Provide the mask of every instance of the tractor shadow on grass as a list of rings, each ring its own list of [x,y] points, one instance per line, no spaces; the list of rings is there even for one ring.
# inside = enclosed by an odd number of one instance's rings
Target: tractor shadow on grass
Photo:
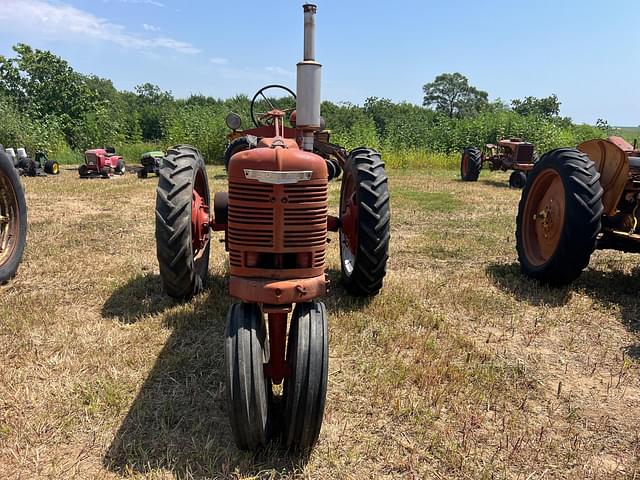
[[[508,179],[502,180],[486,179],[482,179],[478,182],[484,185],[500,188],[511,189],[509,185]]]
[[[259,476],[272,469],[282,476],[299,474],[304,471],[308,458],[287,452],[276,443],[257,453],[244,452],[237,449],[233,440],[226,411],[224,360],[224,334],[227,311],[232,301],[228,296],[226,277],[210,277],[208,290],[185,305],[180,305],[163,295],[158,275],[134,277],[128,284],[117,289],[103,307],[103,315],[129,323],[133,323],[144,316],[162,313],[164,325],[173,330],[104,455],[103,462],[106,468],[124,477],[133,474],[157,474],[166,470],[177,478],[191,478],[196,479],[250,477]],[[332,292],[323,299],[327,305],[330,317],[341,311],[350,311],[366,306],[367,300],[350,298],[339,283],[340,271],[328,271],[332,284]]]
[[[621,320],[626,329],[633,333],[640,332],[640,267],[634,267],[630,274],[619,270],[604,271],[588,267],[575,282],[568,286],[557,288],[545,286],[533,280],[527,278],[522,274],[518,262],[510,264],[493,264],[488,266],[486,270],[498,288],[514,296],[517,300],[538,306],[544,305],[561,306],[567,304],[573,291],[582,291],[596,301],[608,307],[619,307]],[[635,358],[640,358],[640,344],[626,346],[625,350],[627,354]]]
[[[151,316],[163,312],[176,304],[176,303],[163,292],[160,276],[156,274],[148,274],[146,275],[138,275],[122,286],[116,289],[102,307],[101,313],[104,318],[118,319],[123,323],[130,324],[134,323],[146,316]]]

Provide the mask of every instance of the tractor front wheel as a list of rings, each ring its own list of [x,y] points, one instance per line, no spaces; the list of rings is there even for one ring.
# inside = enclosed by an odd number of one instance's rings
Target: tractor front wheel
[[[521,189],[525,186],[527,179],[527,175],[522,171],[513,171],[509,178],[509,187],[517,189]]]
[[[53,160],[49,160],[45,162],[44,169],[45,173],[53,175],[58,175],[60,172],[59,164],[57,161]]]
[[[264,375],[264,366],[268,361],[268,344],[264,319],[257,304],[237,303],[232,305],[228,313],[225,337],[225,361],[227,406],[232,432],[237,445],[240,449],[253,450],[266,445],[269,438],[269,409],[272,393],[270,380]]]
[[[88,172],[88,168],[86,164],[83,164],[79,166],[78,171],[80,177],[83,178],[87,177],[89,173]]]
[[[323,303],[315,301],[296,305],[292,316],[287,348],[287,363],[291,369],[291,375],[284,380],[283,392],[285,409],[284,413],[285,419],[284,441],[289,449],[304,452],[308,451],[316,444],[321,428],[326,398],[328,374],[328,319],[326,309]]]
[[[388,181],[383,162],[379,153],[370,149],[360,148],[351,152],[345,164],[340,196],[340,249],[342,277],[346,289],[356,295],[369,296],[377,294],[381,288],[386,273],[390,236],[390,213]]]
[[[468,147],[464,149],[461,159],[461,166],[460,170],[461,174],[461,179],[464,181],[477,181],[482,167],[482,155],[479,149],[475,147]]]
[[[11,159],[4,152],[0,151],[0,283],[4,283],[13,277],[17,270],[25,248],[27,231],[27,211],[24,194],[17,172]]]
[[[587,265],[596,244],[596,238],[601,228],[603,190],[600,184],[600,176],[594,164],[586,154],[574,149],[563,148],[551,151],[541,157],[530,173],[522,194],[518,209],[516,233],[517,252],[523,273],[537,280],[554,285],[565,285],[576,279]]]
[[[210,240],[209,215],[210,198],[207,175],[203,158],[198,150],[191,146],[181,145],[170,149],[162,162],[156,194],[156,234],[157,254],[162,282],[165,290],[170,296],[179,299],[186,299],[202,291],[206,282],[209,262]]]

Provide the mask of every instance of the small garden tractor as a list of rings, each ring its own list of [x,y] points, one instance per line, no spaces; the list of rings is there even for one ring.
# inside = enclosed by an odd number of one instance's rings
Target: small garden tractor
[[[141,157],[140,162],[142,166],[137,172],[138,178],[144,179],[148,177],[148,174],[153,173],[151,174],[159,175],[160,163],[165,154],[161,151],[152,151],[144,153]]]
[[[224,232],[224,244],[229,254],[229,292],[237,301],[228,312],[225,339],[226,390],[231,428],[237,445],[243,449],[257,449],[278,437],[291,451],[308,452],[319,439],[328,381],[328,319],[326,307],[317,299],[329,289],[325,261],[328,231],[339,232],[342,279],[347,290],[355,295],[372,296],[382,288],[389,248],[390,224],[388,180],[380,153],[364,147],[347,153],[343,148],[329,143],[320,118],[320,65],[315,60],[315,5],[305,4],[304,9],[304,60],[297,65],[297,94],[293,108],[278,108],[261,89],[250,105],[256,127],[238,133],[239,115],[230,113],[226,123],[247,142],[228,159],[228,192],[217,192],[211,202],[204,162],[198,150],[189,146],[172,147],[162,161],[156,199],[156,239],[161,278],[166,292],[176,298],[186,298],[202,290],[207,274],[212,230]],[[328,183],[338,172],[336,166],[343,170],[339,217],[328,214]],[[283,126],[287,113],[290,118],[295,127]],[[267,105],[267,111],[260,111],[260,105]]]
[[[27,229],[27,211],[23,189],[17,172],[11,159],[2,146],[0,146],[0,284],[8,281],[15,275],[22,257],[26,243]]]
[[[526,275],[552,285],[565,285],[576,279],[588,264],[594,249],[613,249],[629,252],[640,253],[640,150],[619,137],[610,137],[606,140],[600,139],[586,141],[575,148],[563,148],[550,151],[541,157],[531,172],[519,203],[516,232],[517,250],[522,270]]]
[[[104,178],[109,178],[114,174],[123,176],[126,172],[126,166],[123,157],[115,154],[115,149],[111,147],[93,149],[85,151],[85,163],[80,166],[78,171],[81,178],[99,177]]]
[[[484,163],[488,163],[491,171],[500,170],[504,171],[513,170],[509,178],[509,187],[514,188],[523,188],[527,179],[527,174],[534,166],[534,147],[531,143],[525,142],[517,138],[499,140],[497,145],[487,144],[483,153],[476,147],[467,147],[463,152],[461,159],[461,177],[463,181],[477,181],[479,175]]]
[[[37,152],[34,159],[28,156],[24,148],[18,148],[16,153],[13,148],[7,148],[6,153],[11,159],[15,168],[17,169],[20,175],[33,177],[37,176],[58,175],[60,171],[59,163],[54,160],[49,160],[44,152]]]

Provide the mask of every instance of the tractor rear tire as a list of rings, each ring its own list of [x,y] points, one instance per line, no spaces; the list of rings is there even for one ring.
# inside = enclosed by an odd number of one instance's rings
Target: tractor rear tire
[[[124,161],[125,160],[119,160],[117,163],[115,171],[116,174],[120,175],[124,175],[126,172],[126,165]]]
[[[521,189],[525,186],[527,179],[527,175],[522,171],[513,171],[509,178],[509,184],[510,188]]]
[[[54,160],[50,160],[46,161],[44,166],[44,170],[46,174],[57,175],[60,173],[60,170],[58,162]]]
[[[0,150],[0,218],[0,266],[0,284],[9,281],[16,273],[25,249],[27,232],[27,210],[24,193],[18,174],[9,156]]]
[[[461,174],[461,179],[464,181],[477,181],[482,167],[482,155],[480,150],[476,147],[466,147],[462,153],[460,170]]]
[[[246,136],[242,136],[231,141],[227,147],[224,154],[224,162],[225,170],[228,171],[231,158],[234,154],[251,148],[251,144]]]
[[[390,201],[387,176],[380,154],[374,150],[359,147],[350,153],[345,164],[341,188],[340,207],[341,220],[340,239],[340,252],[342,277],[345,288],[354,295],[363,296],[376,295],[381,289],[386,272],[386,264],[388,259],[390,235]]]
[[[204,161],[199,151],[192,146],[180,145],[169,150],[163,160],[159,175],[156,200],[156,236],[157,254],[163,286],[169,296],[181,300],[186,299],[202,291],[206,283],[209,262],[210,238],[206,238],[203,246],[197,250],[194,246],[192,220],[192,205],[196,190],[207,206],[211,206],[207,176]]]
[[[238,448],[245,450],[254,450],[266,445],[270,432],[270,407],[272,395],[271,382],[264,374],[264,366],[268,361],[268,343],[263,315],[258,306],[250,303],[236,303],[231,306],[227,318],[227,325],[225,335],[225,361],[227,406],[232,432]]]
[[[517,254],[524,274],[541,282],[557,286],[566,285],[576,279],[587,265],[595,248],[597,236],[601,230],[602,204],[603,189],[600,184],[600,176],[592,160],[585,154],[575,149],[563,148],[550,151],[541,157],[530,173],[518,207],[516,234]]]
[[[328,375],[328,319],[326,309],[322,302],[313,301],[296,305],[292,316],[287,348],[287,362],[291,368],[291,374],[284,382],[283,391],[285,410],[285,420],[284,441],[287,447],[294,451],[307,452],[312,449],[318,439],[322,424],[326,398]]]
[[[143,167],[137,171],[137,177],[140,179],[145,179],[149,176],[145,167]]]

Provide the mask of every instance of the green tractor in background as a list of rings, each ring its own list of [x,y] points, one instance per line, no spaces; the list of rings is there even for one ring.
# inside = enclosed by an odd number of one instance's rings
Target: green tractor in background
[[[147,178],[150,173],[154,174],[158,177],[161,161],[165,154],[163,151],[151,151],[144,153],[141,157],[140,162],[142,166],[137,172],[138,178],[143,179]]]

